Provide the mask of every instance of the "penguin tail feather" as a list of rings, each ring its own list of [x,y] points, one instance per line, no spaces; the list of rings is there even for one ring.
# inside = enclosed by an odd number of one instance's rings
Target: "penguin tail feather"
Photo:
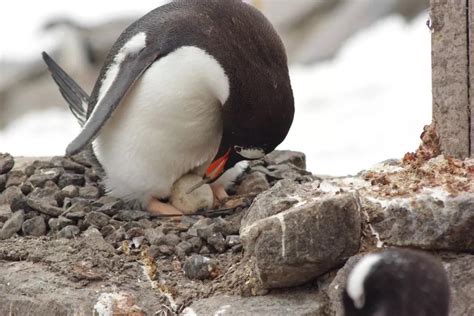
[[[70,109],[72,113],[76,118],[81,126],[83,126],[87,119],[87,108],[89,105],[90,99],[86,92],[51,58],[45,51],[42,54],[43,59],[52,75],[53,78],[59,88],[60,92],[68,104]]]

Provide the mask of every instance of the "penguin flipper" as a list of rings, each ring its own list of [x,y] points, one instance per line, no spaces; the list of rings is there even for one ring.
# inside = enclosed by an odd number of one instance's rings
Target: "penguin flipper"
[[[153,49],[153,47],[146,47],[136,54],[121,56],[121,59],[113,64],[108,70],[102,83],[103,87],[105,84],[105,90],[101,87],[98,100],[79,135],[69,144],[66,150],[66,156],[74,155],[83,149],[93,141],[102,127],[111,116],[120,103],[122,99],[145,71],[158,57],[160,53],[157,49]]]
[[[54,80],[58,86],[60,91],[64,98],[67,102],[71,111],[78,121],[82,127],[86,121],[87,112],[87,108],[89,104],[90,99],[86,92],[46,53],[47,52],[42,52],[42,57],[48,68]]]

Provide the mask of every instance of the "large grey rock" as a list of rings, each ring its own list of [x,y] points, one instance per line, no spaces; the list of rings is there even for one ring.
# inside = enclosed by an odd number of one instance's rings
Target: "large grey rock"
[[[359,198],[356,193],[326,194],[317,191],[318,183],[308,183],[300,185],[288,180],[284,180],[279,182],[271,189],[258,196],[243,219],[240,233],[246,256],[251,257],[257,276],[264,288],[275,288],[293,286],[305,283],[341,264],[358,251],[361,234],[360,205]]]
[[[251,297],[245,297],[224,295],[220,295],[197,301],[183,311],[182,315],[195,315],[199,316],[210,315],[233,316],[244,316],[249,315],[272,316],[303,315],[326,315],[325,310],[326,310],[327,302],[323,296],[319,295],[316,290],[308,289],[310,290],[294,290],[265,296]]]
[[[24,235],[37,236],[42,236],[46,234],[46,232],[47,228],[45,220],[42,216],[36,216],[32,218],[24,221],[22,225],[22,230]]]
[[[13,168],[14,164],[14,160],[12,156],[10,154],[6,153],[0,153],[0,175],[8,172]]]
[[[396,199],[389,202],[382,202],[383,206],[373,212],[369,212],[369,220],[373,228],[378,235],[381,241],[389,245],[402,246],[407,246],[425,249],[438,250],[474,251],[474,193],[463,193],[456,197],[442,196],[431,193],[423,193],[412,197]]]

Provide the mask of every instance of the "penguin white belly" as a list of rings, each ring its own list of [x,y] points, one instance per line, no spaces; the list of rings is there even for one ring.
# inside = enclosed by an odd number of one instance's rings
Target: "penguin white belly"
[[[113,115],[101,130],[99,135],[93,143],[93,149],[106,174],[104,181],[108,194],[127,200],[138,200],[145,206],[151,197],[164,198],[169,196],[173,184],[178,178],[194,169],[196,173],[203,174],[217,152],[222,135],[221,109],[229,94],[229,81],[224,71],[218,62],[204,51],[195,47],[183,47],[157,61],[147,70],[115,111]]]

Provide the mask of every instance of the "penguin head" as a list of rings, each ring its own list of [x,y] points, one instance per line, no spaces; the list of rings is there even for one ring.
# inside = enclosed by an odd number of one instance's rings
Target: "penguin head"
[[[449,285],[446,273],[441,263],[434,257],[423,252],[404,249],[395,249],[367,255],[358,262],[350,273],[342,297],[345,316],[351,316],[378,315],[383,316],[426,315],[447,316],[449,307]]]

